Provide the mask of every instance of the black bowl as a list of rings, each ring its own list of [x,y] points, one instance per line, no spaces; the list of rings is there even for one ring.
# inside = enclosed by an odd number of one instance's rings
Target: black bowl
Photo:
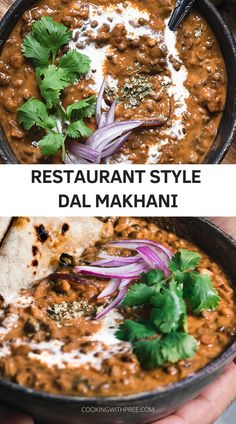
[[[236,340],[234,340],[228,348],[224,350],[222,354],[198,372],[191,376],[165,388],[135,395],[127,396],[99,398],[66,397],[47,394],[28,389],[6,380],[0,379],[0,400],[29,414],[35,418],[37,422],[48,424],[109,424],[113,423],[122,424],[140,424],[149,423],[168,415],[175,411],[185,403],[198,395],[202,389],[219,376],[236,355]],[[187,238],[195,243],[224,268],[236,289],[236,242],[206,220],[201,218],[144,218],[156,223],[165,229],[175,232],[178,236]],[[137,407],[139,412],[132,412]]]
[[[235,77],[236,73],[236,46],[234,38],[226,24],[216,9],[209,0],[196,0],[196,8],[208,22],[215,34],[220,45],[226,66],[228,77],[228,86],[226,103],[224,112],[219,126],[217,135],[213,144],[210,150],[204,159],[204,163],[220,163],[230,147],[232,143],[236,126],[236,81]],[[0,23],[0,52],[19,18],[23,12],[36,2],[33,0],[17,0],[8,11]],[[0,157],[4,163],[11,164],[19,163],[8,142],[0,126]]]

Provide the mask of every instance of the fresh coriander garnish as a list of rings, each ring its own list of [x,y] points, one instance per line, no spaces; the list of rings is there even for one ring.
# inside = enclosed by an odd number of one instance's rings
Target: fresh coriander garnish
[[[212,310],[216,309],[220,302],[220,298],[217,292],[214,288],[209,276],[200,273],[196,270],[202,257],[197,253],[184,249],[180,249],[171,259],[168,266],[170,273],[166,279],[162,271],[154,269],[142,274],[140,282],[131,285],[120,307],[139,307],[148,305],[150,311],[149,318],[144,323],[131,320],[125,320],[120,326],[116,334],[119,339],[132,342],[134,352],[140,361],[143,368],[150,369],[183,359],[191,358],[197,350],[197,342],[193,336],[188,334],[187,323],[187,308],[193,313],[198,314],[204,310]]]
[[[187,273],[184,277],[183,284],[183,295],[189,306],[195,314],[199,314],[202,310],[212,310],[216,309],[220,301],[220,298],[217,291],[213,287],[210,277],[208,275],[200,274],[196,272]]]
[[[172,283],[167,287],[163,287],[161,291],[157,294],[153,295],[150,300],[151,305],[153,306],[150,318],[152,323],[155,328],[163,333],[168,333],[179,330],[183,331],[187,330],[187,319],[186,305],[183,298],[183,294],[181,290],[176,284]]]
[[[144,324],[144,323],[132,321],[127,319],[120,325],[119,329],[116,334],[118,338],[128,341],[132,341],[140,339],[147,338],[153,336],[157,335],[156,334],[155,330],[149,325],[150,326]]]
[[[134,351],[141,363],[144,369],[151,369],[156,368],[162,366],[167,363],[174,363],[182,359],[187,359],[194,356],[197,350],[197,343],[193,336],[189,335],[185,333],[171,333],[160,338],[158,338],[151,340],[142,340],[134,343]]]
[[[61,94],[64,89],[77,81],[81,76],[86,74],[89,70],[91,61],[87,56],[80,53],[75,50],[71,50],[64,54],[57,60],[56,58],[59,50],[72,39],[72,31],[62,24],[54,21],[52,17],[44,17],[39,20],[34,22],[31,33],[24,38],[22,48],[22,52],[25,57],[31,60],[35,68],[36,77],[41,98],[41,100],[31,98],[24,103],[18,110],[18,121],[27,130],[35,126],[45,130],[46,134],[38,143],[43,155],[55,155],[60,148],[62,151],[62,158],[64,161],[65,153],[65,142],[67,137],[74,138],[89,137],[93,131],[86,125],[83,119],[92,117],[95,112],[96,97],[94,96],[78,101],[68,106],[65,111],[61,101]]]

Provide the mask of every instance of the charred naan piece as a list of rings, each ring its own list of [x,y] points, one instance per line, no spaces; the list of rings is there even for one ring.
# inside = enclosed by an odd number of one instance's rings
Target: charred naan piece
[[[77,257],[91,244],[99,240],[102,232],[103,223],[95,218],[78,218],[68,217],[46,218],[37,217],[35,218],[16,218],[2,244],[0,251],[0,294],[4,299],[7,304],[16,298],[19,289],[27,287],[36,281],[42,279],[52,272],[58,267],[60,255],[65,252],[70,255]]]
[[[12,218],[13,217],[1,217],[0,220],[0,246],[2,242],[4,237],[6,234],[9,228]]]

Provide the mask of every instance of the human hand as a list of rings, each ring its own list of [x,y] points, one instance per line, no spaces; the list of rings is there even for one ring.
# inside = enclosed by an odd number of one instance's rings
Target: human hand
[[[168,417],[158,421],[156,424],[197,424],[201,423],[208,424],[213,424],[224,412],[236,398],[236,364],[232,363],[221,376],[212,383],[204,390],[201,393],[197,398],[189,402],[176,412]]]
[[[236,364],[234,363],[229,366],[223,374],[203,391],[197,398],[183,406],[180,410],[166,418],[160,420],[155,424],[197,424],[201,423],[208,424],[213,424],[224,412],[235,399],[236,397],[236,387],[235,383],[236,379]],[[236,239],[236,217],[230,218],[207,218],[224,231]]]
[[[4,406],[0,405],[0,424],[34,424],[34,422],[32,418],[20,412],[15,411],[14,409],[10,409]]]
[[[211,221],[225,232],[235,239],[236,239],[236,217],[210,217],[212,218],[207,218]]]

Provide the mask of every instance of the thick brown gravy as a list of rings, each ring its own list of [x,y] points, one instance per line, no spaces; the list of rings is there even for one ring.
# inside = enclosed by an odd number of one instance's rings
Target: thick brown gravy
[[[188,330],[198,341],[199,347],[195,357],[149,371],[142,369],[128,342],[122,342],[114,337],[114,327],[125,318],[134,318],[139,315],[139,310],[130,308],[116,309],[99,322],[94,320],[95,314],[104,307],[104,299],[97,299],[98,295],[107,283],[107,280],[81,276],[81,282],[74,281],[72,275],[66,270],[59,271],[65,273],[65,278],[57,281],[46,279],[30,289],[20,292],[18,302],[5,307],[1,304],[0,333],[0,373],[2,377],[34,389],[51,393],[78,396],[107,396],[137,393],[168,385],[186,377],[203,367],[219,355],[231,341],[236,332],[236,312],[234,292],[227,277],[219,266],[193,244],[159,228],[154,224],[140,219],[128,218],[107,220],[103,241],[88,249],[80,260],[81,263],[93,260],[98,257],[98,252],[109,239],[139,238],[155,240],[167,246],[174,251],[180,248],[187,248],[201,253],[202,257],[198,271],[209,274],[221,298],[220,306],[214,311],[204,311],[197,317],[188,312]],[[112,253],[119,254],[119,250],[113,248]]]
[[[74,38],[69,47],[75,48],[92,58],[92,70],[88,76],[71,87],[64,90],[63,101],[64,106],[77,100],[97,93],[102,80],[102,74],[107,75],[108,87],[106,94],[106,100],[109,105],[115,97],[119,99],[116,114],[118,121],[136,118],[168,118],[166,124],[159,128],[136,130],[117,154],[106,160],[110,163],[118,162],[139,163],[198,163],[203,161],[215,138],[225,103],[227,78],[224,62],[215,36],[204,19],[193,10],[178,31],[177,37],[167,29],[166,23],[175,3],[175,0],[146,1],[133,0],[122,3],[118,0],[99,0],[78,2],[67,0],[42,0],[24,13],[5,44],[0,61],[0,103],[1,123],[8,140],[19,161],[25,163],[61,162],[61,154],[50,158],[41,156],[37,142],[43,135],[36,130],[24,131],[17,121],[17,108],[32,96],[39,97],[34,70],[29,61],[25,60],[21,52],[22,39],[31,30],[33,21],[47,14],[74,30]],[[95,128],[93,118],[90,125]]]

